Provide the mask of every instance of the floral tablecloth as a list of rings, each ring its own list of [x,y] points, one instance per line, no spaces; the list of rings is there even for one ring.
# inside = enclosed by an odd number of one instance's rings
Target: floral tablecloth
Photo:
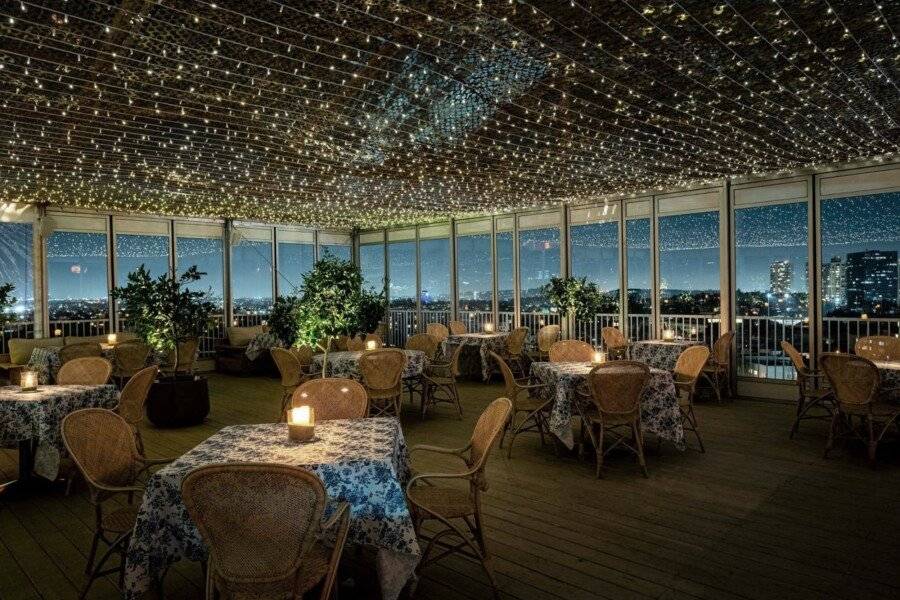
[[[60,454],[64,447],[60,431],[61,420],[67,415],[77,410],[94,407],[113,408],[118,402],[117,390],[111,385],[90,386],[84,385],[43,385],[33,392],[21,392],[19,386],[7,386],[0,388],[0,447],[14,447],[21,441],[32,440],[38,444],[35,459],[35,473],[54,481],[58,473]]]
[[[688,340],[667,341],[661,340],[646,340],[633,342],[630,348],[630,360],[641,362],[655,368],[673,371],[679,356],[686,348],[696,345],[700,345],[700,342]]]
[[[477,348],[477,354],[480,359],[480,368],[482,377],[486,382],[495,368],[489,353],[494,352],[501,355],[506,345],[509,332],[498,332],[496,333],[471,333],[455,335],[451,335],[442,342],[442,352],[446,357],[450,352],[450,346],[461,344],[466,347]],[[470,373],[471,369],[465,367],[465,356],[468,351],[464,347],[461,358],[461,372]]]
[[[879,370],[882,386],[884,388],[896,388],[900,387],[900,361],[877,361],[875,363]]]
[[[283,343],[274,333],[268,332],[264,332],[255,335],[249,342],[245,351],[245,355],[249,360],[253,361],[266,350],[277,347],[283,347]]]
[[[573,414],[579,414],[581,408],[590,406],[591,400],[578,394],[576,390],[586,382],[586,377],[594,365],[582,362],[553,363],[545,362],[534,362],[531,366],[531,378],[540,382],[550,384],[545,397],[554,399],[549,426],[550,430],[570,449],[575,445],[571,421]],[[641,419],[643,429],[674,443],[677,448],[684,449],[684,435],[673,378],[669,371],[651,367],[651,376],[641,398]],[[576,402],[583,403],[576,406]]]
[[[37,372],[39,383],[44,384],[53,384],[56,380],[56,376],[61,366],[60,362],[59,353],[61,346],[41,347],[34,348],[28,363],[28,368]],[[150,351],[145,365],[164,364],[167,359],[167,353]],[[102,348],[102,356],[115,365],[116,346],[104,346]]]
[[[352,508],[348,542],[377,548],[376,567],[384,599],[394,600],[413,575],[421,554],[403,491],[410,475],[408,453],[399,422],[391,417],[366,419],[326,421],[316,425],[317,442],[302,444],[288,442],[285,424],[241,425],[226,427],[149,478],[128,551],[125,578],[125,597],[139,597],[161,579],[169,565],[183,558],[195,561],[206,560],[207,551],[194,524],[190,519],[180,495],[181,482],[190,471],[200,466],[235,461],[271,463],[306,467],[322,478],[330,500],[348,502]]]
[[[360,380],[358,368],[358,361],[363,351],[338,351],[328,353],[327,364],[327,375],[331,377],[340,377]],[[424,352],[416,350],[402,350],[407,356],[407,362],[403,375],[404,379],[417,377],[422,373],[425,363],[426,357]],[[324,354],[318,354],[313,357],[311,368],[311,373],[321,373]]]

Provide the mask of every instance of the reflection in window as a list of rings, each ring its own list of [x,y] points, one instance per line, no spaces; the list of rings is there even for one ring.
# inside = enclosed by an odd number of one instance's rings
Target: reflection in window
[[[48,308],[51,321],[72,320],[108,320],[107,235],[103,233],[56,231],[49,236],[47,244],[48,282]],[[64,329],[63,335],[84,335],[103,331],[78,333]]]
[[[351,245],[322,244],[320,247],[320,258],[331,257],[347,261],[351,260]]]
[[[493,288],[491,260],[491,239],[490,234],[457,236],[457,272],[458,306],[460,311],[483,311],[490,312],[492,308],[492,292]]]
[[[385,250],[383,243],[360,245],[359,250],[360,267],[364,281],[364,286],[377,292],[381,292],[384,288],[385,268],[384,256]]]
[[[234,312],[238,314],[266,314],[270,311],[272,303],[272,243],[267,241],[250,240],[244,239],[238,244],[232,247],[232,285],[233,307]]]
[[[625,220],[627,279],[627,306],[629,314],[650,314],[652,309],[651,292],[651,225],[649,218]]]
[[[421,301],[423,310],[445,311],[450,309],[450,245],[449,238],[441,239],[424,239],[419,241],[421,289]]]
[[[551,309],[544,288],[551,278],[559,275],[560,259],[559,237],[560,233],[558,228],[545,228],[541,229],[519,231],[520,300],[521,312],[542,312]]]
[[[700,314],[712,315],[719,312],[719,212],[708,212],[663,216],[658,219],[660,296],[660,313],[685,315]]]
[[[221,236],[208,238],[176,236],[176,263],[178,274],[182,273],[192,266],[196,265],[199,271],[206,274],[199,281],[188,284],[188,289],[207,292],[209,300],[222,309],[224,295],[223,290],[224,276],[223,253],[223,242]]]
[[[315,245],[310,243],[278,242],[278,251],[279,291],[281,295],[298,295],[301,291],[303,280],[303,276],[311,270],[315,261]]]
[[[388,274],[390,307],[394,309],[416,309],[416,241],[404,241],[402,242],[392,242],[388,246],[389,270]]]
[[[601,291],[605,293],[605,307],[602,312],[617,312],[619,301],[619,246],[618,221],[608,221],[599,223],[577,225],[570,227],[572,274],[576,277],[586,277],[587,281],[595,283]]]
[[[885,193],[823,200],[821,204],[822,284],[823,317],[897,317],[900,312],[898,308],[898,252],[900,248],[900,192]]]
[[[142,264],[153,278],[169,272],[169,237],[161,235],[127,234],[116,234],[116,270],[116,286],[123,286],[127,284],[127,274],[137,270]]]
[[[16,303],[7,310],[7,320],[14,322],[32,322],[34,317],[33,272],[33,254],[32,250],[33,232],[32,223],[0,222],[0,284],[12,283],[15,287],[12,294],[16,299]]]
[[[495,237],[497,260],[498,312],[514,312],[515,279],[514,272],[514,244],[512,232],[498,232]]]

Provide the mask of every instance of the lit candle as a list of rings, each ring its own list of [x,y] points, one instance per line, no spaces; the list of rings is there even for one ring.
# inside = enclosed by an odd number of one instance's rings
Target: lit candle
[[[372,350],[377,349],[378,344],[376,340],[370,340],[366,342],[366,349],[368,350]]]
[[[697,328],[695,327],[691,327],[690,332],[691,335],[696,335],[697,333]]]
[[[21,372],[20,380],[21,392],[36,391],[38,384],[38,375],[36,371],[26,370]]]
[[[866,320],[869,318],[867,314],[868,313],[862,313],[860,317],[862,320]]]
[[[670,341],[674,340],[675,336],[675,334],[674,330],[669,329],[665,329],[662,336],[663,340]]]
[[[593,354],[592,363],[596,365],[600,364],[605,363],[606,359],[606,353],[602,351],[595,351]]]
[[[288,436],[291,441],[304,442],[311,440],[314,434],[314,421],[315,417],[313,408],[309,406],[301,406],[293,408],[288,411]]]
[[[484,325],[484,332],[487,333],[491,333],[494,331],[494,327],[492,323],[488,322],[487,321]]]
[[[113,333],[111,333],[107,335],[107,340],[108,344],[113,345],[117,343],[117,334]]]
[[[62,335],[62,331],[60,328],[56,328],[54,331],[54,335],[57,336],[57,337]]]

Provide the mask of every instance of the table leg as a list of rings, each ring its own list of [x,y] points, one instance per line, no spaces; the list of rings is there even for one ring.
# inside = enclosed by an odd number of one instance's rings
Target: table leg
[[[0,493],[10,493],[27,489],[33,481],[34,455],[34,451],[33,440],[20,440],[18,444],[19,455],[18,460],[18,474],[17,479],[8,481],[0,484]]]

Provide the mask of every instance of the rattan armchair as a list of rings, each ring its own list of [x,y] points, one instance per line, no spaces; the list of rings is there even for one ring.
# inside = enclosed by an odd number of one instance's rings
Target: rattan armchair
[[[223,598],[261,598],[298,599],[321,583],[320,599],[330,599],[349,527],[350,507],[346,502],[338,503],[328,521],[323,524],[322,520],[327,502],[327,493],[321,480],[308,469],[284,465],[247,463],[226,463],[197,468],[186,475],[181,485],[181,495],[187,511],[209,550],[206,587],[206,597],[213,600],[219,592]],[[330,530],[335,532],[335,543],[330,547],[323,541]]]
[[[139,425],[143,420],[145,403],[151,387],[157,376],[159,368],[155,365],[143,368],[129,379],[119,396],[118,404],[113,410],[127,422],[132,429],[139,454],[144,456],[144,447]]]
[[[360,352],[366,350],[366,345],[365,340],[359,335],[348,338],[346,347],[347,351],[354,352]]]
[[[886,401],[887,396],[897,390],[887,390],[882,388],[880,374],[877,366],[870,360],[863,357],[844,354],[826,353],[820,358],[822,368],[826,375],[836,398],[836,406],[832,419],[825,451],[826,459],[836,440],[854,438],[866,443],[869,462],[874,467],[876,458],[878,444],[892,426],[896,428],[900,417],[900,405]]]
[[[89,356],[90,357],[75,358],[62,365],[57,374],[56,380],[58,385],[100,385],[105,384],[109,381],[112,370],[112,366],[109,361],[101,357]]]
[[[578,340],[562,340],[554,343],[550,348],[548,355],[549,361],[553,363],[570,362],[591,362],[593,358],[594,348],[588,343]]]
[[[719,336],[714,345],[712,353],[702,371],[702,375],[712,388],[716,396],[718,402],[722,402],[722,387],[724,386],[727,398],[731,396],[731,350],[734,332],[727,332]]]
[[[408,356],[400,349],[377,349],[364,352],[360,357],[358,363],[358,368],[369,399],[369,412],[371,416],[377,416],[391,414],[399,418],[400,414],[400,400],[402,393],[402,378]]]
[[[648,476],[644,453],[640,406],[641,395],[650,377],[650,368],[643,363],[632,361],[617,361],[596,365],[587,376],[587,382],[595,410],[585,412],[582,433],[586,430],[590,438],[596,454],[596,477],[601,477],[605,456],[617,447],[624,447],[637,456],[640,467],[644,476]],[[611,445],[604,449],[604,439],[607,434],[616,434],[620,428],[626,428],[631,434],[630,440],[624,435],[617,435]]]
[[[149,460],[139,454],[132,428],[123,418],[114,412],[104,409],[92,408],[72,412],[63,419],[61,426],[62,439],[66,448],[89,487],[91,501],[95,510],[95,529],[86,567],[87,580],[80,597],[85,597],[95,579],[113,573],[118,573],[120,589],[124,578],[125,555],[137,515],[139,507],[131,503],[135,495],[142,496],[143,488],[139,482],[139,476],[153,466],[171,462],[172,458]],[[120,556],[119,567],[103,569],[108,559],[117,552]],[[98,548],[102,541],[107,547],[100,559],[96,562]],[[127,504],[111,500],[125,495]]]
[[[178,343],[177,348],[177,368],[176,365],[176,354],[174,349],[169,352],[160,370],[165,373],[170,374],[193,374],[199,349],[199,340],[196,338],[191,338]]]
[[[618,328],[614,327],[603,327],[601,331],[601,339],[606,350],[608,359],[611,360],[625,360],[628,358],[629,342]]]
[[[459,358],[463,348],[463,344],[457,344],[452,348],[448,362],[432,362],[427,365],[422,377],[423,386],[421,408],[421,418],[425,418],[428,408],[441,403],[448,403],[456,407],[458,418],[462,419],[462,411],[457,384],[457,378],[460,374]]]
[[[516,379],[508,364],[496,353],[490,352],[491,356],[498,366],[504,379],[506,397],[512,402],[512,413],[500,443],[501,448],[508,432],[510,436],[507,452],[507,458],[511,457],[512,447],[515,439],[519,434],[530,431],[536,431],[539,435],[542,448],[545,443],[544,432],[549,430],[546,413],[552,403],[552,399],[545,399],[536,394],[550,389],[548,384],[526,384]],[[516,423],[517,417],[520,413],[524,413],[524,417]]]
[[[507,398],[499,398],[491,403],[479,417],[468,445],[457,450],[432,446],[415,446],[411,452],[424,451],[456,457],[466,465],[463,472],[425,473],[414,476],[407,485],[406,493],[418,537],[427,543],[418,566],[418,571],[448,555],[457,552],[481,564],[491,582],[495,598],[499,598],[499,590],[494,576],[491,556],[486,543],[481,506],[481,498],[487,487],[484,468],[492,446],[511,418],[512,404]],[[423,535],[422,526],[425,521],[437,521],[442,527],[432,535]],[[439,484],[443,482],[453,483],[457,481],[468,482],[468,489]],[[452,543],[447,538],[457,538],[460,542]],[[432,552],[435,548],[441,550],[432,558]]]
[[[135,340],[118,344],[115,348],[113,364],[113,378],[121,385],[131,377],[146,367],[150,355],[151,349],[147,344],[141,341]]]
[[[521,377],[525,377],[527,373],[526,368],[526,363],[525,346],[529,330],[527,327],[517,327],[508,336],[504,347],[502,353],[504,359],[510,367],[515,369]]]
[[[550,348],[559,340],[561,330],[559,325],[552,324],[542,326],[537,333],[537,344],[532,356],[533,360],[538,361],[544,361],[549,360],[549,356]]]
[[[709,349],[705,346],[691,346],[682,351],[678,358],[673,372],[673,376],[677,394],[682,424],[683,428],[694,433],[697,439],[700,452],[706,452],[699,432],[698,423],[694,409],[694,397],[699,376],[710,355]]]
[[[854,349],[855,354],[872,361],[900,361],[900,338],[891,336],[869,336],[859,338],[856,343]]]
[[[370,344],[374,343],[374,349],[376,349],[384,347],[384,343],[382,338],[379,334],[375,333],[369,333],[365,335],[364,344],[364,349],[369,349]]]
[[[462,335],[468,333],[467,326],[462,322],[457,320],[449,321],[449,331],[451,335]]]
[[[831,420],[834,413],[834,396],[832,390],[825,385],[826,377],[823,371],[811,369],[807,366],[802,354],[790,343],[786,341],[780,341],[781,348],[790,359],[795,371],[798,390],[798,397],[796,415],[789,434],[789,438],[793,438],[798,431],[802,420]]]
[[[348,351],[348,344],[351,337],[344,335],[332,339],[330,343],[332,351]]]
[[[426,365],[433,361],[438,349],[438,343],[437,339],[427,333],[425,334],[415,334],[406,339],[405,349],[419,351],[424,352]],[[403,380],[404,387],[409,393],[410,402],[412,402],[414,393],[420,393],[420,398],[424,403],[424,372],[416,377],[410,377]]]
[[[280,404],[280,412],[279,421],[284,420],[287,408],[291,400],[292,395],[299,385],[307,379],[308,375],[304,372],[297,354],[289,350],[281,348],[271,348],[270,353],[281,377],[281,382],[282,392]]]
[[[426,333],[432,336],[437,339],[439,344],[449,337],[450,334],[448,328],[444,324],[440,323],[429,323],[426,327]]]
[[[368,398],[366,390],[361,384],[351,379],[339,378],[313,378],[301,384],[293,393],[290,407],[309,406],[314,409],[316,421],[320,421],[340,419],[358,419],[366,417],[368,409]]]
[[[67,345],[60,348],[58,355],[60,365],[64,365],[69,362],[78,358],[93,357],[103,357],[101,344],[97,342],[81,342]]]

